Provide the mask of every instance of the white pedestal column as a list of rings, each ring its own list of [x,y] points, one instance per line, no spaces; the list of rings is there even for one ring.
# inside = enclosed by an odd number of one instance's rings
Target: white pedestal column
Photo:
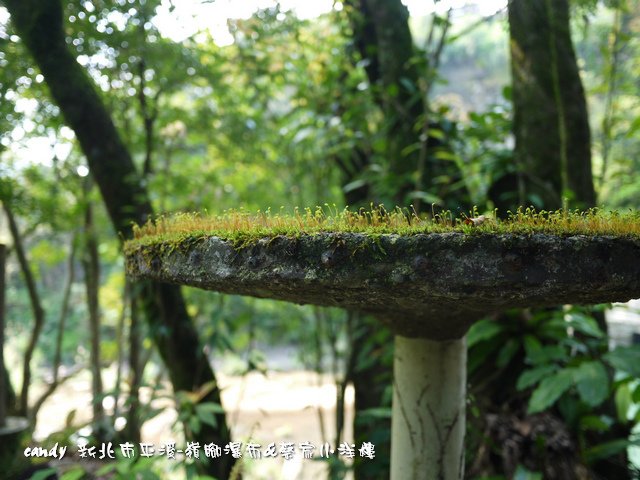
[[[466,340],[438,341],[402,337],[398,335],[395,339],[394,368],[394,386],[391,449],[391,480],[459,480],[463,478],[464,468],[465,405],[466,399]]]

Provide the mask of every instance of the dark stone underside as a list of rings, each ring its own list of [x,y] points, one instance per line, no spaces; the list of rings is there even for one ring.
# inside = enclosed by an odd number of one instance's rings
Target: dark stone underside
[[[454,233],[402,236],[335,233],[303,236],[298,238],[278,237],[263,239],[243,248],[234,248],[232,244],[217,237],[188,238],[177,243],[162,242],[127,250],[127,270],[130,275],[223,292],[309,304],[347,308],[371,313],[387,323],[398,333],[406,336],[448,339],[461,337],[473,322],[483,315],[513,307],[551,306],[569,303],[589,304],[640,298],[640,241],[634,238],[578,236],[562,237],[543,234],[523,235],[469,235]]]

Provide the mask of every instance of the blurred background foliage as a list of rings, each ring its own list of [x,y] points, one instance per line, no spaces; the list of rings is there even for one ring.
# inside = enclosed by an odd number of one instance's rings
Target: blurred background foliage
[[[305,19],[277,4],[240,19],[229,18],[223,41],[204,28],[182,33],[170,24],[178,22],[179,3],[154,0],[63,0],[65,43],[92,79],[131,156],[156,212],[285,209],[318,205],[419,204],[468,212],[472,205],[485,212],[497,206],[495,192],[504,191],[502,181],[519,173],[515,159],[507,7],[482,17],[472,5],[409,17],[415,52],[411,53],[420,81],[405,76],[394,85],[372,82],[372,62],[360,48],[354,14],[360,2],[337,3],[320,15]],[[118,372],[93,393],[98,400],[111,396],[115,405],[87,431],[70,418],[67,439],[82,435],[114,440],[130,434],[155,414],[148,399],[139,399],[136,387],[157,385],[167,378],[145,323],[136,323],[130,284],[125,280],[118,233],[114,232],[97,189],[91,185],[87,161],[5,9],[0,6],[0,197],[6,214],[1,223],[2,242],[13,245],[8,261],[6,289],[6,361],[9,366],[22,364],[40,309],[42,320],[30,363],[35,394],[19,413],[33,416],[42,394],[91,364]],[[638,442],[631,432],[637,423],[640,398],[638,354],[633,348],[610,351],[606,326],[591,309],[566,308],[539,312],[506,312],[501,320],[487,319],[473,327],[469,335],[470,390],[467,471],[470,478],[614,478],[633,477],[638,472],[627,461],[627,449]],[[270,371],[269,353],[284,347],[297,351],[291,366],[331,375],[337,386],[337,438],[344,434],[344,394],[359,372],[372,370],[380,391],[374,396],[377,407],[364,409],[361,421],[369,424],[368,439],[380,446],[378,458],[384,459],[390,400],[387,371],[392,354],[390,333],[373,329],[350,313],[184,289],[187,310],[215,367],[235,375]],[[640,184],[637,180],[640,144],[640,9],[635,1],[572,1],[571,30],[589,109],[593,179],[599,205],[614,209],[639,208]],[[99,257],[98,281],[100,352],[93,353],[87,278],[91,277],[91,237]],[[423,181],[419,165],[400,171],[389,156],[392,146],[409,157],[423,143],[437,173]],[[403,95],[420,104],[420,112],[404,131],[398,128],[388,106]],[[180,409],[190,429],[211,421],[206,409]],[[356,472],[356,478],[388,478],[384,460]],[[23,368],[9,368],[14,394],[25,393]],[[558,448],[534,444],[528,432],[537,429]],[[118,472],[150,471],[153,466],[121,462]],[[334,463],[328,475],[340,479],[351,467]],[[401,135],[415,135],[421,142],[399,142]],[[16,257],[19,243],[26,254],[24,264]],[[533,194],[521,203],[536,204],[540,199]],[[9,216],[15,220],[19,236],[11,230]],[[514,193],[505,202],[518,204]]]

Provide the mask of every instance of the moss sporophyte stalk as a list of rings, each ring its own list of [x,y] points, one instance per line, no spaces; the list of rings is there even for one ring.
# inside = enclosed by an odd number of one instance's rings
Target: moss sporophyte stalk
[[[488,234],[508,234],[525,235],[539,233],[561,236],[583,235],[592,236],[640,236],[640,211],[621,212],[595,208],[584,211],[574,210],[538,211],[533,208],[520,208],[500,219],[496,211],[480,216],[475,208],[468,214],[454,215],[451,211],[433,212],[427,216],[419,216],[406,209],[386,210],[382,207],[373,207],[368,210],[351,211],[347,208],[341,211],[329,206],[315,208],[295,209],[289,214],[281,210],[274,214],[270,209],[253,213],[240,210],[227,211],[219,215],[192,213],[179,213],[158,217],[141,226],[135,225],[133,229],[134,238],[126,243],[125,249],[151,244],[167,242],[167,249],[172,242],[183,243],[197,242],[198,238],[214,236],[227,240],[240,247],[248,245],[259,239],[279,236],[294,237],[324,233],[361,233],[375,237],[386,234],[406,236],[420,234],[455,232],[471,235]]]

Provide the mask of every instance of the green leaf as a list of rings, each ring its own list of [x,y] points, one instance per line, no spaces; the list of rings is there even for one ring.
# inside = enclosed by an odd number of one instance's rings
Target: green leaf
[[[627,383],[620,386],[615,392],[615,397],[614,397],[618,419],[620,422],[625,423],[628,421],[628,413],[630,408],[633,403],[632,401],[630,387],[628,383]]]
[[[445,136],[444,132],[440,129],[436,128],[431,128],[429,129],[428,130],[428,135],[433,138],[436,139],[440,140],[444,140]]]
[[[352,191],[360,188],[366,185],[367,181],[363,179],[359,179],[348,183],[342,187],[344,193],[348,193]]]
[[[609,391],[609,380],[607,372],[601,361],[589,361],[581,363],[575,371],[575,380],[577,389],[581,399],[590,406],[595,407],[601,404],[607,398]]]
[[[215,416],[216,413],[220,413],[220,406],[213,403],[204,403],[195,406],[195,411],[198,418],[201,422],[213,427],[217,427],[217,420]]]
[[[543,365],[523,372],[518,379],[516,386],[517,391],[521,391],[539,382],[539,381],[555,372],[557,366],[553,365]]]
[[[359,413],[362,417],[381,418],[391,418],[392,414],[391,408],[378,407],[376,408],[369,408],[364,410]]]
[[[224,414],[225,412],[224,408],[220,404],[213,402],[204,402],[196,405],[196,411],[204,411],[216,414]]]
[[[640,383],[639,383],[633,387],[633,389],[632,391],[631,398],[634,403],[640,403]]]
[[[560,345],[548,345],[532,351],[528,356],[529,361],[534,365],[544,364],[547,363],[566,360],[568,356],[566,349]]]
[[[445,160],[450,161],[457,161],[458,159],[457,155],[450,151],[446,150],[439,150],[435,152],[433,156],[437,159]]]
[[[589,415],[581,418],[580,421],[580,428],[584,430],[590,430],[594,431],[603,432],[609,430],[614,422],[613,423],[613,419],[607,416]]]
[[[467,335],[467,342],[468,348],[470,348],[481,341],[489,339],[496,336],[498,334],[503,331],[503,326],[500,324],[490,319],[484,319],[472,325]]]
[[[538,351],[542,348],[542,344],[537,338],[532,335],[525,335],[524,340],[524,345],[526,354],[528,358],[535,356]]]
[[[416,88],[412,81],[409,78],[405,77],[401,77],[399,81],[404,88],[411,93],[415,93],[416,92]]]
[[[189,416],[188,424],[190,429],[194,434],[198,434],[200,432],[201,428],[201,423],[197,416],[191,416],[190,418]]]
[[[638,130],[640,130],[640,117],[638,117],[634,119],[626,133],[627,138],[629,138],[633,137]]]
[[[604,358],[616,369],[630,374],[636,377],[640,377],[640,346],[634,345],[636,346],[624,347],[619,347],[612,351],[605,354]]]
[[[48,476],[55,475],[57,473],[55,469],[51,468],[47,468],[47,469],[40,470],[38,471],[30,477],[30,480],[45,480],[50,477]]]
[[[140,479],[141,480],[160,480],[160,478],[157,474],[150,470],[142,470],[144,471],[137,472],[136,475],[136,480]]]
[[[512,88],[509,84],[508,86],[503,87],[502,92],[503,97],[507,100],[510,101],[512,100]]]
[[[576,330],[586,335],[591,336],[597,338],[601,338],[605,335],[599,327],[596,320],[590,316],[580,313],[573,313],[569,315],[570,320],[569,324]]]
[[[573,385],[574,373],[575,369],[567,368],[557,372],[553,375],[543,379],[533,393],[529,402],[528,413],[532,414],[540,412],[548,408],[556,402],[561,395],[565,392]]]
[[[520,348],[520,344],[517,340],[512,338],[508,340],[500,350],[497,357],[496,362],[497,367],[503,368],[509,363]]]
[[[97,476],[101,476],[106,475],[114,470],[116,470],[116,464],[114,463],[108,463],[108,464],[100,468],[95,472]]]
[[[64,473],[60,478],[60,480],[79,480],[84,477],[86,473],[84,469],[80,467],[76,467]]]
[[[600,444],[590,448],[585,451],[585,457],[588,463],[604,458],[610,457],[619,453],[631,446],[636,446],[640,445],[640,438],[630,439],[632,440],[621,438],[623,439],[617,439]]]

